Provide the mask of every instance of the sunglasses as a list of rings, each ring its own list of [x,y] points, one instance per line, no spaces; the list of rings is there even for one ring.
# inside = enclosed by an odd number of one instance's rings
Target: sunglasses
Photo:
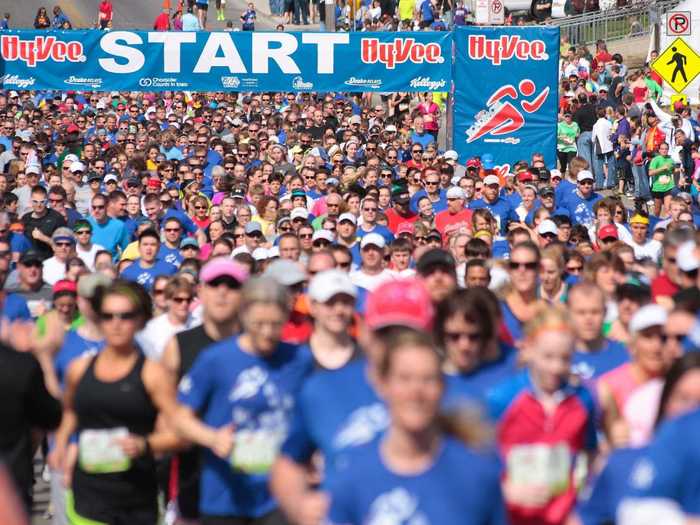
[[[189,296],[185,297],[174,297],[171,299],[174,303],[178,304],[191,303],[193,299],[193,297]]]
[[[537,270],[539,263],[535,261],[528,262],[524,262],[509,261],[509,268],[512,270],[522,269],[531,270]]]
[[[99,315],[102,321],[111,321],[113,320],[128,321],[136,319],[140,315],[135,311],[129,311],[125,312],[103,312]]]
[[[87,235],[91,234],[91,231],[89,230],[82,230],[80,231],[76,231],[75,234],[78,235]]]
[[[445,339],[453,343],[459,342],[462,338],[466,339],[470,342],[476,342],[480,341],[482,337],[480,332],[469,333],[465,332],[445,332]]]
[[[208,287],[217,288],[223,285],[230,290],[237,290],[241,288],[241,283],[235,279],[229,276],[221,276],[214,279],[207,283],[206,283]]]

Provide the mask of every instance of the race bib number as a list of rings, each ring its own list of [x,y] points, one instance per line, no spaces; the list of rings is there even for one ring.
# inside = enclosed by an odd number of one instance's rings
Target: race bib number
[[[266,430],[240,430],[235,433],[234,446],[230,460],[232,467],[237,470],[250,474],[265,474],[269,471],[277,455],[283,439],[282,434]]]
[[[85,430],[81,432],[79,440],[79,460],[82,470],[89,473],[114,473],[127,471],[130,467],[130,459],[124,452],[118,441],[130,435],[127,428],[121,427],[115,429],[97,430]]]
[[[547,444],[532,444],[512,447],[507,456],[507,473],[508,479],[513,486],[533,487],[537,486],[548,490],[550,495],[554,496],[565,492],[569,486],[572,466],[572,456],[568,447],[564,444],[551,445]]]

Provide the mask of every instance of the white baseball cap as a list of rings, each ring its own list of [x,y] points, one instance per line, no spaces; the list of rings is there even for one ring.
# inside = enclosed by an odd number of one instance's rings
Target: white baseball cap
[[[700,268],[700,261],[696,255],[696,244],[692,241],[687,241],[680,245],[677,251],[676,258],[679,269],[684,272],[692,272]]]
[[[491,185],[496,184],[500,186],[500,181],[497,175],[487,175],[483,180],[484,185],[488,186]]]
[[[41,169],[40,165],[35,163],[30,163],[32,164],[28,164],[25,168],[25,174],[29,174],[34,173],[32,174],[40,175],[41,173]]]
[[[577,182],[581,182],[585,180],[595,180],[594,176],[591,171],[587,170],[582,170],[578,173],[577,178]]]
[[[331,243],[335,241],[333,233],[329,230],[323,229],[315,231],[312,237],[312,242],[320,239],[325,240]]]
[[[385,241],[384,237],[377,233],[372,232],[366,235],[362,238],[360,246],[363,248],[370,245],[376,246],[383,249],[386,245],[386,241]]]
[[[466,197],[462,188],[458,186],[452,186],[447,190],[446,194],[446,198],[449,199],[465,199]]]
[[[69,170],[72,174],[78,171],[84,172],[85,170],[85,166],[82,162],[78,161],[76,161],[70,164]]]
[[[456,161],[458,160],[458,153],[454,150],[448,150],[443,154],[443,158]]]
[[[667,320],[668,314],[666,309],[656,304],[649,304],[640,308],[633,316],[629,323],[629,332],[634,335],[648,328],[656,326],[664,326]]]
[[[349,212],[345,212],[340,215],[338,219],[338,223],[340,223],[344,221],[348,221],[352,223],[353,225],[357,225],[357,219],[353,214]]]
[[[550,219],[544,219],[538,227],[538,234],[543,235],[550,233],[551,234],[558,234],[558,229],[555,223]]]
[[[319,273],[314,276],[309,285],[308,291],[308,295],[311,300],[322,303],[326,302],[336,295],[345,294],[355,298],[357,297],[357,289],[352,282],[347,272],[335,269],[331,269]]]
[[[297,218],[301,218],[305,220],[309,218],[309,213],[307,209],[300,207],[296,207],[298,208],[294,208],[291,212],[290,217],[293,220]]]
[[[267,260],[269,256],[268,251],[266,248],[262,247],[258,247],[253,251],[251,255],[256,261],[260,261]]]

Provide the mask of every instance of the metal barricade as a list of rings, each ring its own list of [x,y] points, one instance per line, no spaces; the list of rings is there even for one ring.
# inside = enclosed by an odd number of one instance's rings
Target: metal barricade
[[[654,24],[659,22],[659,16],[679,4],[680,0],[648,1],[637,2],[621,7],[613,6],[607,9],[570,16],[565,18],[549,20],[545,23],[561,27],[561,33],[568,36],[572,45],[592,44],[601,39],[607,41],[643,36],[650,33]]]

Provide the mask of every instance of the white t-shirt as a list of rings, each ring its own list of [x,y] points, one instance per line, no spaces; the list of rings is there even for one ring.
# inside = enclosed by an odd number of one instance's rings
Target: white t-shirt
[[[380,285],[388,281],[395,280],[397,275],[392,270],[386,269],[382,270],[380,273],[373,275],[366,274],[362,269],[355,271],[351,272],[350,275],[351,280],[354,285],[365,289],[371,292]]]
[[[81,248],[79,244],[76,247],[76,253],[78,257],[83,260],[89,270],[94,271],[94,267],[96,254],[100,251],[105,249],[100,245],[92,243],[90,250],[86,251]]]
[[[653,261],[658,262],[662,249],[662,245],[659,241],[652,239],[648,240],[645,244],[641,245],[637,244],[634,240],[631,239],[626,243],[633,247],[635,258],[640,259],[638,258],[648,257],[652,259]]]
[[[136,340],[147,357],[156,361],[160,360],[165,348],[171,337],[182,331],[186,330],[195,325],[190,317],[184,325],[173,325],[168,318],[167,313],[164,313],[150,320],[146,325],[143,330],[136,335]]]
[[[59,261],[55,256],[47,259],[43,262],[43,277],[44,281],[53,286],[58,281],[65,278],[66,263],[62,261]]]

